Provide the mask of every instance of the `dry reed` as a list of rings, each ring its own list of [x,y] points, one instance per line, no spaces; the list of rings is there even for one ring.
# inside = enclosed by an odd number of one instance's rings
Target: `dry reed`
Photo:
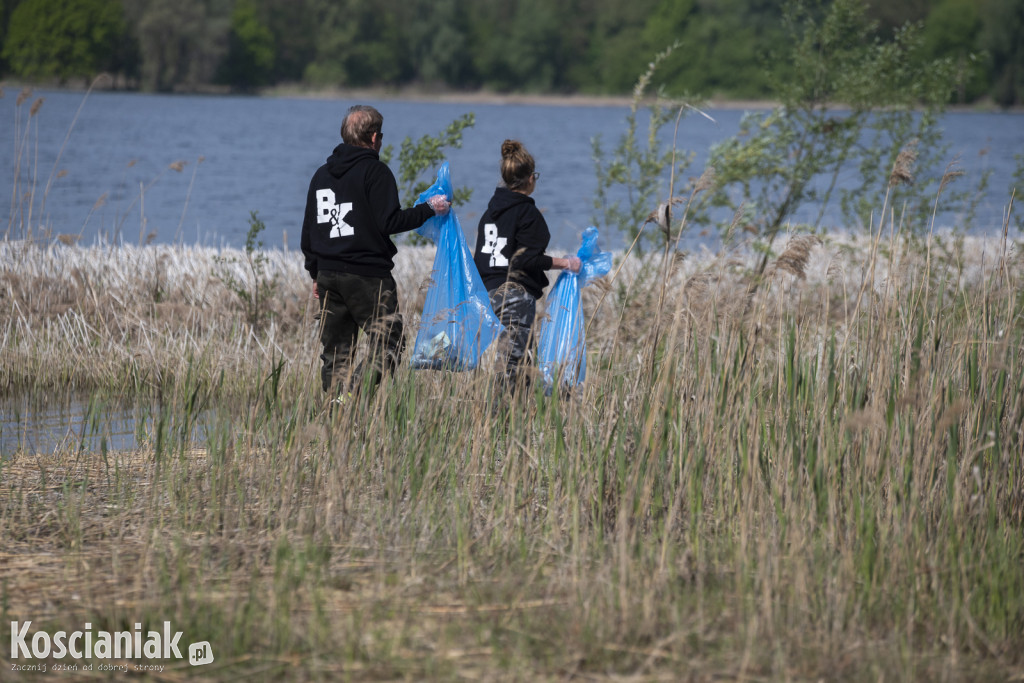
[[[52,454],[17,453],[0,462],[3,616],[51,629],[169,619],[192,640],[210,640],[218,658],[209,675],[266,679],[800,679],[1006,680],[1022,674],[1024,507],[1021,284],[1024,267],[1018,243],[936,234],[927,243],[871,236],[793,236],[750,295],[759,255],[737,250],[692,254],[664,269],[658,257],[627,258],[601,286],[583,290],[589,351],[587,380],[580,395],[565,400],[525,392],[497,413],[491,411],[489,373],[399,372],[332,418],[317,410],[315,323],[299,254],[268,251],[270,274],[281,282],[272,325],[255,333],[215,275],[213,250],[152,247],[118,248],[0,243],[1,376],[8,391],[47,394],[71,381],[80,390],[163,395],[133,453],[71,447]],[[401,249],[396,275],[411,336],[430,272],[432,249]],[[203,411],[205,442],[198,450],[187,437]],[[176,663],[163,678],[186,677],[187,664]]]

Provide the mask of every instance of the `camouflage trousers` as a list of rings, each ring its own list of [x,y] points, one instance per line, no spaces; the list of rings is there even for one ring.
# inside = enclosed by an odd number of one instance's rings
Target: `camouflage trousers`
[[[504,385],[510,388],[514,387],[519,380],[520,368],[531,343],[531,334],[536,315],[536,299],[519,285],[506,284],[489,291],[491,306],[505,329],[499,339],[504,357],[504,372],[499,378]],[[521,381],[528,381],[527,376]]]

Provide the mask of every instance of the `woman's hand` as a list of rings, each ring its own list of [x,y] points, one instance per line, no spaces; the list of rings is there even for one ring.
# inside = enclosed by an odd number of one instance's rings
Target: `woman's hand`
[[[564,258],[552,258],[552,265],[556,268],[567,270],[574,273],[578,273],[582,264],[580,259],[575,256],[568,256]]]

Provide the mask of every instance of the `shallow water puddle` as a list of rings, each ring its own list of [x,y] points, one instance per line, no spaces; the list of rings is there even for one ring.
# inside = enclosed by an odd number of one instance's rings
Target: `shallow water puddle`
[[[24,399],[0,399],[0,457],[7,457],[17,452],[38,453],[52,453],[59,450],[70,449],[86,451],[119,451],[134,450],[152,441],[156,425],[161,423],[159,406],[144,403],[126,405],[111,401],[73,399],[54,404],[42,405]],[[203,439],[201,428],[205,422],[205,416],[190,428],[190,440],[194,443]],[[161,426],[167,428],[166,421]]]

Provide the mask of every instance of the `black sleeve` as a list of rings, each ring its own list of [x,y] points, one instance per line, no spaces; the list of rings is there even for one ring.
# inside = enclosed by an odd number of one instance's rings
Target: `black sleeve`
[[[550,270],[554,264],[552,258],[544,253],[550,241],[550,233],[545,220],[539,210],[532,206],[519,217],[516,234],[517,255],[513,256],[511,268],[524,271],[533,269]]]
[[[307,192],[307,199],[303,218],[300,241],[300,246],[305,258],[305,262],[304,267],[310,274],[314,282],[317,276],[317,258],[312,254],[311,237],[312,231],[315,226],[315,211],[313,202],[314,192],[313,187],[315,181],[311,179],[310,186]]]
[[[379,163],[367,174],[367,195],[378,226],[388,235],[398,234],[416,229],[434,215],[433,209],[426,203],[419,204],[409,209],[401,209],[397,185],[391,170],[384,163]]]

